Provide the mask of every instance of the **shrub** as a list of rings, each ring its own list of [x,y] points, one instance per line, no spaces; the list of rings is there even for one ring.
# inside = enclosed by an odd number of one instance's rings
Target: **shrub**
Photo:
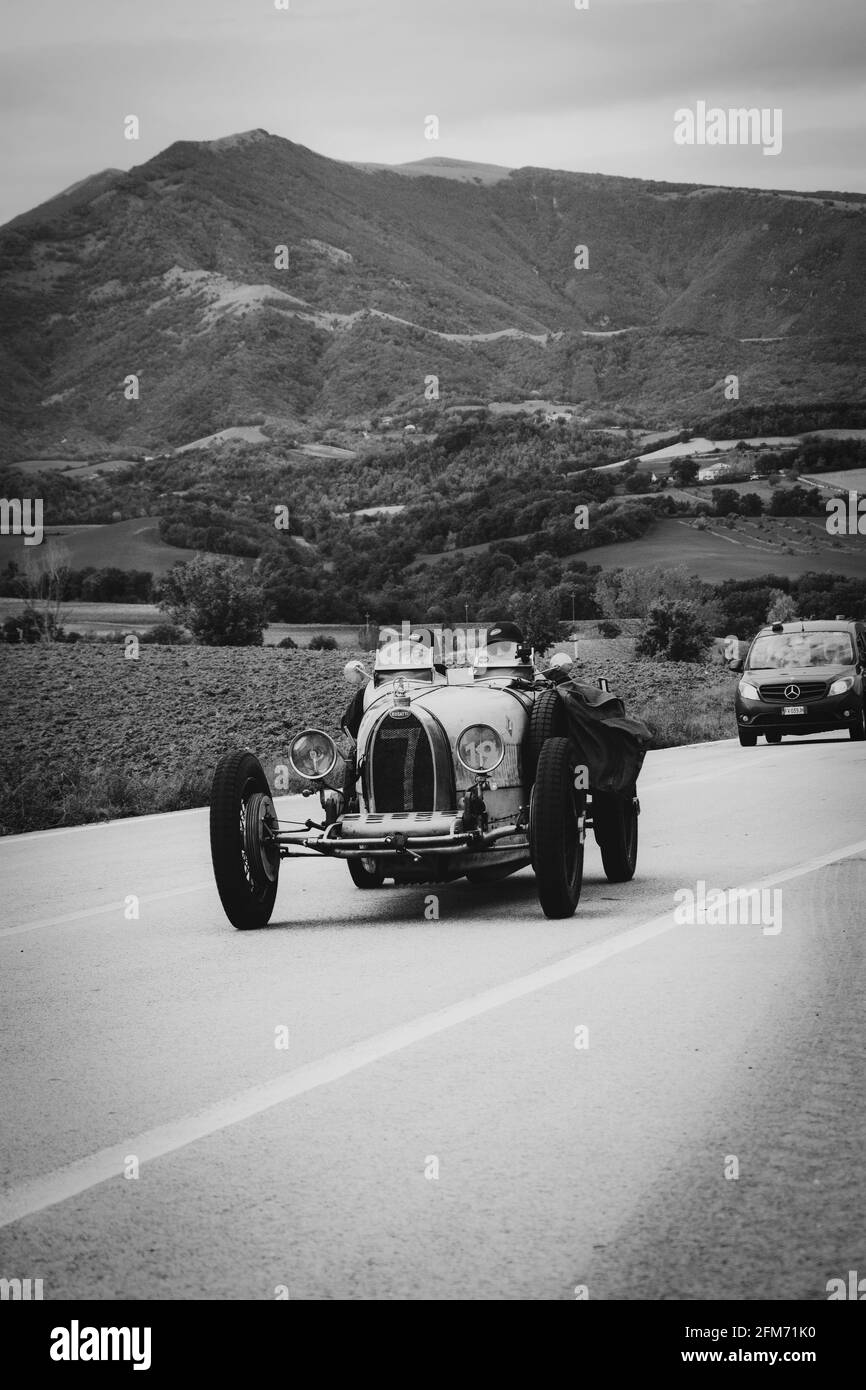
[[[168,612],[172,624],[189,627],[197,641],[206,646],[262,646],[265,621],[264,594],[240,562],[198,556],[190,562],[173,566],[162,582],[159,601],[161,608]]]
[[[3,624],[2,631],[2,640],[11,644],[22,642],[32,644],[40,641],[45,631],[45,620],[43,615],[30,608],[26,608],[20,614],[7,617]]]
[[[651,607],[643,630],[639,636],[636,646],[636,655],[671,661],[701,661],[712,634],[704,616],[696,605],[688,601],[666,601],[662,600]]]
[[[320,634],[316,634],[310,640],[308,646],[309,650],[328,651],[337,650],[338,644],[335,638],[331,636]]]
[[[287,635],[281,641],[276,644],[279,649],[297,649],[298,644],[294,640],[292,637]]]
[[[608,620],[603,620],[597,624],[597,630],[600,636],[606,638],[615,638],[621,635],[622,630],[619,625]]]

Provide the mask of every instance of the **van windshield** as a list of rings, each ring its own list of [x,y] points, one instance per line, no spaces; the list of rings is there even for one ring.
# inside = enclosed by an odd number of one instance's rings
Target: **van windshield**
[[[836,630],[812,630],[814,631],[763,635],[756,639],[749,654],[747,669],[759,669],[853,664],[854,656],[851,638],[848,633]]]

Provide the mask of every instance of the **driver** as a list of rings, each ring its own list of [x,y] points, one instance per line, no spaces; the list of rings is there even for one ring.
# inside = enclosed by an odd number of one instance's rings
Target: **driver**
[[[518,625],[512,622],[503,622],[493,625],[487,632],[485,646],[479,654],[478,665],[493,667],[522,665],[526,663],[523,634]]]

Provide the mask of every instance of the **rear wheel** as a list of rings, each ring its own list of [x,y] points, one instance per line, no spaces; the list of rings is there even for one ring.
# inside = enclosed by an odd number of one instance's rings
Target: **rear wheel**
[[[626,882],[632,878],[636,868],[638,848],[638,823],[639,807],[636,797],[620,796],[609,793],[593,793],[592,812],[595,838],[599,846],[606,876],[609,882]]]
[[[372,889],[381,887],[385,877],[385,869],[381,861],[370,855],[357,858],[349,858],[347,863],[350,875],[355,886],[361,889]]]
[[[738,729],[738,734],[740,745],[744,747],[752,747],[756,746],[757,740],[757,735],[754,733],[745,733]]]
[[[266,776],[257,758],[250,751],[238,750],[224,756],[217,765],[212,785],[210,803],[210,840],[213,868],[218,892],[226,914],[239,931],[263,926],[270,920],[277,892],[280,859],[277,839],[278,823]]]
[[[530,843],[539,899],[544,914],[551,919],[572,916],[580,898],[583,871],[586,792],[575,789],[575,773],[578,763],[577,750],[569,738],[555,736],[547,739],[540,752],[530,804]]]

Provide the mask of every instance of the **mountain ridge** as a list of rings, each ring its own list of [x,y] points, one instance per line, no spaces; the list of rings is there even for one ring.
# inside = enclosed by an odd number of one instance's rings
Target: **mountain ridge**
[[[433,156],[404,167],[339,162],[260,128],[208,142],[178,141],[130,171],[102,170],[0,228],[0,290],[4,319],[0,367],[7,382],[0,419],[6,453],[54,446],[66,437],[142,448],[208,434],[260,414],[321,425],[425,405],[425,380],[437,376],[442,406],[466,398],[522,399],[533,393],[653,425],[723,407],[725,380],[738,375],[742,400],[863,399],[866,239],[866,196],[734,189],[528,168],[510,169]],[[132,373],[140,379],[139,400],[126,401],[122,383]],[[496,167],[504,174],[486,183],[466,171]],[[588,269],[578,269],[579,246],[587,247]]]

